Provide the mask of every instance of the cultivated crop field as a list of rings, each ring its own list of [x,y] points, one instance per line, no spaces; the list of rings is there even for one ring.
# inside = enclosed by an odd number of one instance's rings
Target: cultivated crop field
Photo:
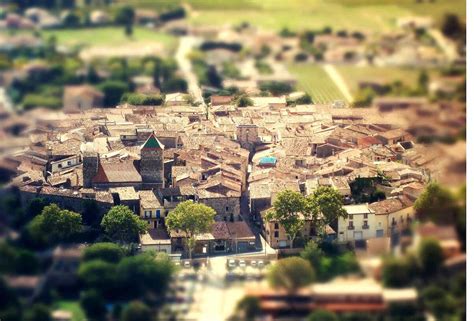
[[[347,102],[343,95],[335,84],[322,67],[316,64],[296,64],[288,66],[289,70],[298,80],[298,89],[309,93],[315,103],[323,103],[321,104],[331,103],[336,100],[342,100]]]
[[[74,45],[95,46],[112,47],[117,46],[121,46],[125,44],[132,44],[136,46],[144,45],[152,43],[161,43],[165,48],[174,47],[177,43],[176,38],[170,35],[153,30],[141,27],[137,27],[133,28],[133,34],[130,38],[125,35],[124,28],[118,27],[104,27],[102,28],[65,29],[51,30],[46,30],[42,32],[46,39],[50,36],[54,35],[59,45],[76,46]]]

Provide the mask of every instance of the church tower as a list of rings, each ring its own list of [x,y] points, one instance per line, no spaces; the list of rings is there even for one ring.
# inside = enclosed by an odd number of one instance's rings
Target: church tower
[[[143,185],[147,187],[164,187],[164,169],[163,156],[164,146],[157,138],[154,134],[151,134],[141,148],[140,172],[142,179]]]

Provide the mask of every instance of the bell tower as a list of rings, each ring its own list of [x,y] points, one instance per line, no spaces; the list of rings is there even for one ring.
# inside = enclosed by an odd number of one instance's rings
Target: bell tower
[[[164,146],[156,137],[153,132],[148,138],[141,148],[140,173],[142,177],[142,181],[144,186],[151,187],[164,187],[164,169],[163,156]]]

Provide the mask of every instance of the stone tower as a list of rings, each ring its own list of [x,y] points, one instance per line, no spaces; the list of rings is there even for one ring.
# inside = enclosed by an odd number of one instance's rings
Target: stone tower
[[[91,188],[92,186],[92,181],[93,179],[96,175],[98,171],[99,163],[99,155],[98,153],[90,152],[85,152],[83,155],[83,187],[86,188]]]
[[[142,179],[143,185],[150,187],[164,187],[164,170],[163,155],[164,147],[154,134],[151,134],[141,148],[140,172]]]

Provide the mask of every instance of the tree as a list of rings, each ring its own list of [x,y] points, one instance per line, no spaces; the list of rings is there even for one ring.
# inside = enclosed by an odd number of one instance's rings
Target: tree
[[[429,80],[429,76],[426,70],[422,70],[419,75],[418,80],[418,88],[421,93],[426,94],[428,91]]]
[[[455,222],[459,212],[459,209],[455,198],[450,191],[442,187],[436,183],[431,183],[426,186],[424,191],[416,201],[414,204],[414,210],[415,208],[417,218],[423,221],[428,221],[430,220],[437,224],[451,224]]]
[[[265,221],[275,221],[283,226],[290,242],[290,247],[293,248],[293,243],[300,230],[303,228],[305,221],[306,209],[307,207],[305,198],[301,193],[290,190],[284,190],[278,194],[272,209],[265,215]]]
[[[44,237],[47,242],[60,242],[70,240],[72,236],[74,236],[82,230],[82,219],[80,214],[68,210],[62,209],[55,204],[51,204],[43,208],[42,212],[31,221],[28,228],[34,239],[42,240]]]
[[[252,99],[245,94],[242,94],[237,96],[233,99],[236,106],[238,107],[242,107],[253,106],[253,102]]]
[[[21,305],[19,300],[15,292],[7,286],[3,278],[0,278],[0,313],[2,320],[7,321],[16,321],[21,319]]]
[[[216,214],[215,210],[205,205],[188,200],[177,205],[175,209],[169,213],[166,219],[166,225],[168,229],[184,233],[186,240],[186,245],[188,249],[188,253],[190,258],[192,257],[192,252],[196,242],[196,237],[198,234],[207,233],[211,231],[214,220]]]
[[[325,231],[325,226],[332,224],[338,220],[338,218],[347,218],[348,215],[343,206],[343,199],[341,194],[334,188],[326,186],[320,186],[308,198],[308,213],[310,213],[310,217],[313,224],[315,224],[319,231],[319,235],[324,235]]]
[[[116,274],[117,269],[116,264],[107,262],[100,260],[93,260],[91,261],[83,262],[80,266],[78,272],[79,277],[81,281],[85,284],[88,289],[92,289],[97,291],[107,296],[111,294],[116,286],[117,281]]]
[[[29,308],[25,311],[23,320],[26,321],[48,321],[52,320],[48,307],[42,304],[36,304]]]
[[[81,293],[80,299],[80,303],[86,315],[90,321],[100,321],[105,320],[106,312],[105,302],[103,296],[95,290],[88,290],[88,291]]]
[[[339,320],[336,314],[332,312],[324,310],[314,310],[309,316],[307,320],[310,321],[337,321]]]
[[[257,316],[261,313],[261,310],[259,300],[257,297],[250,296],[246,296],[240,300],[237,304],[236,308],[237,312],[243,314],[244,320],[249,321],[255,320]]]
[[[73,28],[77,27],[80,23],[80,17],[76,14],[74,12],[71,12],[67,13],[63,20],[64,27]]]
[[[437,240],[428,238],[421,241],[418,252],[419,262],[420,260],[420,266],[423,272],[423,276],[428,277],[432,276],[439,272],[442,265],[444,259],[442,249],[439,244]]]
[[[152,252],[146,252],[135,256],[127,257],[121,260],[117,267],[117,282],[121,289],[121,295],[126,299],[144,297],[148,297],[159,302],[166,292],[174,270],[174,265],[170,260],[166,254],[162,253],[157,254]]]
[[[96,243],[92,245],[85,249],[83,256],[83,261],[89,261],[99,259],[112,263],[117,263],[124,257],[124,252],[122,248],[117,244],[104,242],[105,243]]]
[[[269,270],[268,279],[269,283],[275,288],[283,288],[291,295],[296,294],[297,290],[304,286],[311,284],[315,278],[315,274],[309,262],[299,257],[290,257],[277,261],[276,264]]]
[[[455,14],[450,13],[446,13],[443,18],[441,28],[441,30],[445,36],[452,38],[454,38],[464,32],[463,27],[460,21],[458,16]]]
[[[136,239],[138,235],[146,232],[147,222],[143,221],[126,206],[122,205],[118,205],[111,208],[102,220],[101,225],[107,235],[113,239],[123,244],[132,242]]]
[[[319,280],[319,272],[320,274],[322,260],[324,256],[324,252],[319,248],[317,244],[314,240],[310,240],[306,245],[304,249],[300,254],[301,257],[306,260],[311,264]]]
[[[393,258],[388,258],[383,262],[382,273],[382,279],[384,286],[388,287],[399,288],[405,287],[411,284],[413,276],[411,267],[406,260]]]
[[[120,100],[124,93],[128,91],[128,86],[125,82],[113,80],[108,80],[99,85],[98,88],[100,90],[104,93],[104,105],[107,107],[111,107],[115,106],[119,104]]]
[[[152,311],[147,305],[139,301],[132,301],[124,309],[121,314],[120,321],[152,321],[154,320],[153,316]]]
[[[130,6],[123,6],[118,9],[116,14],[115,17],[115,23],[122,25],[129,25],[133,24],[135,16],[135,10]]]

